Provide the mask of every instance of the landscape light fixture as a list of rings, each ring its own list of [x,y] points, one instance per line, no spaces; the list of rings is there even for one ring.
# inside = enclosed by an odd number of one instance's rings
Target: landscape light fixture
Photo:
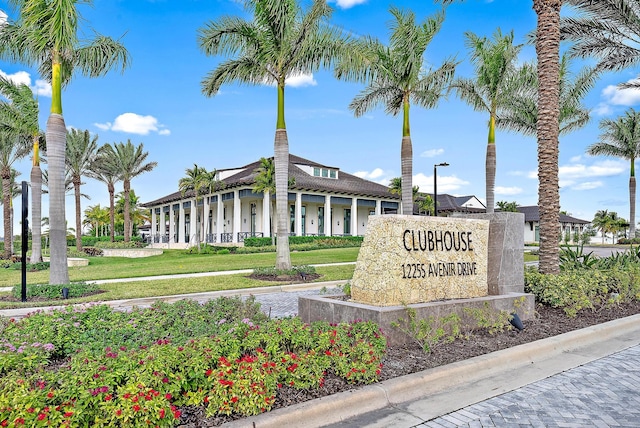
[[[438,216],[437,197],[437,167],[446,167],[450,165],[446,162],[443,162],[438,164],[434,164],[434,189],[433,196],[434,194],[433,200],[434,208],[433,213],[434,211],[434,216]]]

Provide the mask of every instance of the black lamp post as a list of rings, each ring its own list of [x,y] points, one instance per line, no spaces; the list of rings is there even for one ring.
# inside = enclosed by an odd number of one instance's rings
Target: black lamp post
[[[442,166],[440,167],[444,167],[449,166],[449,164],[445,162],[438,164],[434,164],[434,196],[433,200],[434,206],[434,216],[438,216],[437,197],[437,167]]]

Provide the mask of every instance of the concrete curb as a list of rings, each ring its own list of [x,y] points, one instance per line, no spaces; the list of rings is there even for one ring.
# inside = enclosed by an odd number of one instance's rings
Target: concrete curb
[[[377,410],[426,397],[463,385],[471,385],[501,373],[534,365],[554,358],[565,358],[562,354],[593,345],[600,344],[605,340],[619,338],[633,332],[640,331],[640,314],[617,320],[480,356],[470,359],[408,375],[363,387],[357,390],[344,392],[235,421],[222,425],[237,428],[242,427],[277,428],[285,426],[295,426],[299,428],[313,428],[333,424]],[[626,342],[622,349],[611,349],[609,354],[634,345],[640,340]],[[547,373],[546,376],[559,373],[568,368],[560,363],[555,373]],[[507,391],[496,389],[495,396]],[[578,365],[585,364],[584,358]],[[458,409],[451,408],[448,412]]]

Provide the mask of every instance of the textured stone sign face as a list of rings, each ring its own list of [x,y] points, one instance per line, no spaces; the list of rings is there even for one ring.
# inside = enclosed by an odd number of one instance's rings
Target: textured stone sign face
[[[487,274],[489,220],[475,219],[395,215],[370,216],[362,246],[360,250],[351,286],[352,299],[356,302],[379,306],[389,306],[427,302],[445,299],[482,297],[488,295]]]

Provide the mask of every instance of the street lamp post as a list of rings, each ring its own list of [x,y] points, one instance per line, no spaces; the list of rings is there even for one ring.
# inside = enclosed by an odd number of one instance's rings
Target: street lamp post
[[[433,200],[434,206],[434,216],[438,216],[437,197],[437,167],[442,166],[440,167],[444,167],[449,166],[449,164],[445,162],[438,164],[434,164],[434,196]]]

